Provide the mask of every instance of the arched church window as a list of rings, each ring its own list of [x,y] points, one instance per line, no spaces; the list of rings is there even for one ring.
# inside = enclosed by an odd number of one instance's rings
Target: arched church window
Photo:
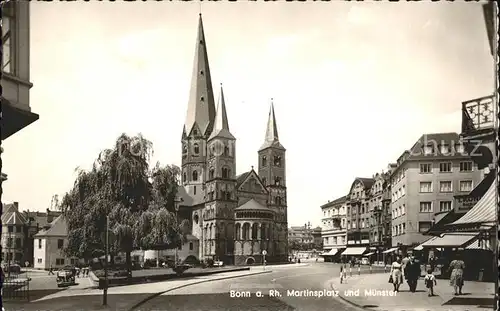
[[[275,200],[275,204],[277,205],[281,205],[281,201],[282,203],[281,198],[282,197],[276,197]]]
[[[210,179],[214,179],[215,177],[215,170],[212,166],[209,170],[209,177]]]
[[[223,169],[222,167],[222,178],[229,178],[229,169],[224,167]]]
[[[192,179],[193,181],[197,181],[198,179],[198,173],[196,170],[192,172]]]
[[[197,129],[194,129],[193,131],[193,135],[198,135],[198,133]]]
[[[183,154],[187,154],[188,151],[187,148],[186,144],[183,144],[182,147],[182,152]]]
[[[187,176],[186,172],[183,172],[183,182],[186,182],[187,180]]]
[[[274,182],[275,185],[278,186],[281,184],[281,177],[275,177]]]
[[[199,146],[196,142],[193,146],[193,149],[195,154],[199,154],[200,150],[199,151]]]
[[[194,220],[195,224],[198,224],[199,220],[199,218],[197,214],[194,215]]]
[[[224,148],[224,156],[228,156],[230,155],[230,151],[229,146],[225,145]]]
[[[267,157],[265,156],[263,156],[261,160],[261,166],[265,167],[266,165],[267,167]]]
[[[281,156],[277,155],[275,156],[274,157],[274,166],[281,167]]]

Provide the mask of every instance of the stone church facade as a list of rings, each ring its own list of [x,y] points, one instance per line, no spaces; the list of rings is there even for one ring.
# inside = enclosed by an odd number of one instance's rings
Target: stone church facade
[[[192,235],[199,240],[198,260],[209,259],[221,260],[228,264],[243,264],[262,263],[263,249],[267,252],[266,259],[269,263],[286,261],[288,256],[287,225],[286,151],[279,139],[273,104],[271,104],[264,142],[258,150],[258,167],[242,174],[236,175],[236,139],[230,131],[222,86],[216,110],[215,104],[202,19],[200,14],[188,108],[182,135],[182,185],[179,189],[180,204],[179,217],[188,218],[192,225]]]

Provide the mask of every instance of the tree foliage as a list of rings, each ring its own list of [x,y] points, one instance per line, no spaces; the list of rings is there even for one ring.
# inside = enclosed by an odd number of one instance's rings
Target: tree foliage
[[[172,165],[162,167],[158,164],[151,169],[149,163],[153,151],[151,142],[140,135],[130,137],[123,133],[117,140],[113,148],[103,150],[98,156],[91,170],[79,170],[73,186],[64,196],[61,203],[61,208],[67,221],[69,233],[69,241],[66,251],[68,255],[89,259],[104,255],[105,250],[106,222],[107,216],[109,220],[108,242],[110,255],[126,252],[128,267],[131,263],[130,253],[135,249],[166,248],[176,248],[188,232],[189,223],[176,221],[176,200],[180,169]]]

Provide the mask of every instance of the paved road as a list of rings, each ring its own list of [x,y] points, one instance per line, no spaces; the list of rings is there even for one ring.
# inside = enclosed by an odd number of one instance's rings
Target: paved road
[[[288,310],[322,311],[327,310],[349,311],[360,310],[335,297],[297,297],[287,295],[289,291],[302,291],[306,290],[315,291],[331,290],[328,282],[339,274],[339,265],[328,263],[315,263],[308,266],[290,268],[274,269],[273,273],[247,277],[240,279],[231,279],[199,284],[172,291],[156,297],[148,301],[135,310],[139,311],[166,310],[261,310],[281,311]],[[231,290],[235,294],[239,293],[239,297],[230,297]],[[259,298],[257,292],[261,292],[263,296]]]

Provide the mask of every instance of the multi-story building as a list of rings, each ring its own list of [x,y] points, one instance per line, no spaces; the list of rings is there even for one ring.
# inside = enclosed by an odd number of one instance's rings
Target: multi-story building
[[[390,184],[389,182],[390,172],[377,173],[373,178],[375,182],[373,184],[370,192],[369,205],[369,211],[371,211],[369,241],[372,253],[378,261],[382,260],[381,257],[382,252],[391,247],[391,208],[390,210],[391,203]]]
[[[23,214],[19,210],[18,201],[11,204],[5,204],[3,207],[3,212],[1,216],[2,226],[2,231],[1,244],[2,248],[1,259],[2,263],[11,263],[24,264],[28,259],[31,263],[31,258],[26,258],[26,246],[27,222]]]
[[[312,245],[314,242],[314,238],[313,231],[310,227],[310,224],[306,224],[303,226],[293,226],[289,228],[288,233],[288,239],[289,243],[291,242],[295,242],[299,243],[303,245]]]
[[[454,210],[454,196],[468,193],[481,181],[483,173],[479,170],[469,154],[465,152],[464,147],[457,133],[437,133],[435,134],[424,134],[413,146],[410,150],[404,152],[398,160],[397,166],[391,174],[390,180],[391,186],[392,246],[399,246],[403,248],[423,242],[429,238],[422,234],[426,232],[432,227],[435,213]]]
[[[322,227],[320,226],[317,227],[310,230],[312,230],[311,232],[313,239],[313,244],[315,248],[319,245],[322,245]]]
[[[343,196],[321,206],[322,214],[322,234],[324,255],[329,256],[335,256],[338,252],[346,247],[347,239],[346,233],[347,223],[347,196]],[[325,257],[325,261],[329,258]]]
[[[287,260],[287,199],[286,176],[286,150],[279,140],[274,107],[271,103],[264,143],[257,151],[258,165],[257,172],[253,169],[240,175],[236,175],[236,139],[230,131],[222,86],[217,110],[216,111],[202,18],[200,14],[193,70],[187,114],[182,133],[182,185],[179,190],[181,198],[179,217],[189,219],[192,224],[192,233],[199,241],[198,259],[212,258],[221,260],[228,264],[240,264],[262,262],[263,250],[267,252],[266,259],[270,262]]]

